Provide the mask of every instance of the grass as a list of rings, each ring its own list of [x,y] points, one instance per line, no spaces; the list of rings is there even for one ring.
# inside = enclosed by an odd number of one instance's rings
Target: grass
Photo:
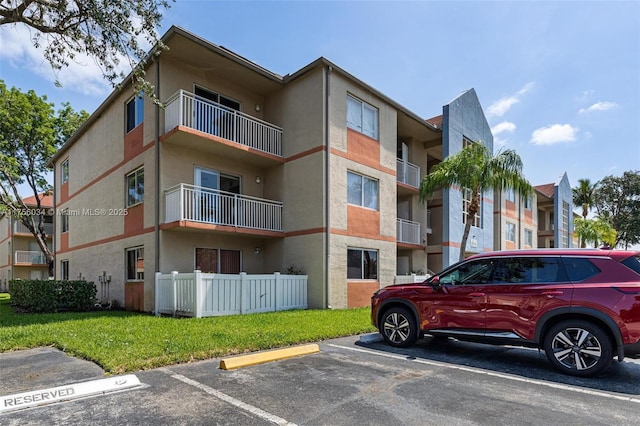
[[[17,314],[11,309],[9,294],[0,294],[0,352],[46,346],[55,347],[71,355],[95,362],[108,373],[115,374],[204,359],[273,348],[374,331],[370,321],[369,308],[341,310],[303,310],[204,318],[184,318],[180,319],[117,311],[76,313],[36,314]]]

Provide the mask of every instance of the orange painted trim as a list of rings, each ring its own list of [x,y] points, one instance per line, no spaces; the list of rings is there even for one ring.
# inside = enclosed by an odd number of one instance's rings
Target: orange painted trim
[[[461,244],[459,243],[458,243],[447,241],[448,242],[444,242],[440,245],[450,247],[461,248]]]
[[[138,232],[144,228],[144,202],[128,208],[127,209],[127,214],[124,218],[124,235],[134,235]]]
[[[128,161],[136,157],[144,151],[143,139],[144,135],[144,123],[143,122],[124,136],[123,142],[124,162]]]
[[[125,159],[98,176],[72,194],[68,196],[66,200],[61,202],[61,204],[73,198],[83,192],[87,189],[113,173],[130,161],[130,159]],[[144,145],[140,153],[141,154],[149,149],[155,145],[155,142],[152,141],[146,145]]]
[[[408,243],[404,243],[398,242],[397,245],[397,247],[403,249],[420,250],[424,250],[426,246],[414,244]]]
[[[60,251],[63,252],[68,251],[69,247],[69,232],[65,232],[60,234]]]
[[[0,239],[0,244],[10,239],[13,234],[12,235],[10,231],[8,235],[5,239],[1,240]]]
[[[430,209],[443,208],[443,204],[437,204],[431,205],[427,203],[427,209]]]
[[[69,200],[69,181],[66,182],[61,184],[60,187],[60,204],[64,203]]]
[[[160,139],[162,142],[172,135],[178,132],[188,133],[189,134],[207,139],[211,141],[225,145],[247,152],[254,154],[273,160],[284,163],[285,159],[281,157],[260,151],[242,144],[225,139],[194,129],[180,125],[165,133]]]
[[[399,182],[397,182],[397,186],[398,186],[415,193],[419,193],[419,189],[415,187]]]
[[[197,229],[215,231],[220,231],[232,233],[253,235],[266,236],[283,237],[286,235],[282,232],[268,231],[251,229],[247,228],[242,228],[230,226],[209,224],[181,220],[163,224],[160,225],[160,229],[167,230],[177,228],[182,228]]]
[[[56,251],[56,255],[71,252],[78,250],[101,245],[107,243],[116,241],[128,238],[135,236],[146,234],[154,231],[156,227],[149,227],[130,235],[122,234],[99,240],[88,243],[83,244],[69,248],[70,247]]]
[[[380,211],[347,204],[347,230],[350,235],[356,234],[366,236],[366,238],[377,237],[380,235]]]
[[[396,243],[397,241],[396,237],[380,236],[363,235],[350,232],[346,230],[334,228],[331,228],[331,234],[339,235],[344,236],[348,236],[368,239]]]
[[[341,151],[331,148],[330,151],[331,154],[347,159],[351,161],[354,161],[385,173],[391,175],[395,177],[397,176],[397,171],[392,169],[391,169],[378,165],[366,163],[363,163],[355,159],[347,154]]]
[[[314,154],[318,152],[326,151],[326,147],[324,146],[319,146],[299,153],[286,158],[284,162],[289,162],[294,161],[301,158]]]
[[[322,228],[310,228],[312,229],[294,231],[285,233],[286,238],[287,237],[292,237],[308,235],[327,232],[325,227],[320,227]]]

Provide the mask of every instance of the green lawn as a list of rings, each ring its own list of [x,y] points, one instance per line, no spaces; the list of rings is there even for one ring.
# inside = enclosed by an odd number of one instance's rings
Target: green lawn
[[[273,348],[374,331],[370,321],[369,308],[342,310],[303,310],[232,316],[214,317],[197,319],[187,318],[178,319],[117,311],[45,314],[15,314],[11,308],[8,294],[0,294],[0,352],[43,346],[53,346],[71,355],[95,362],[109,373],[116,374],[177,363]]]

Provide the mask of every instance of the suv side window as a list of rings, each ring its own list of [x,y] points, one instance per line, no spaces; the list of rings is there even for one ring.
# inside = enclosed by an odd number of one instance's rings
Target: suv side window
[[[551,283],[567,281],[566,276],[557,258],[551,257],[524,257],[522,258],[504,258],[499,261],[496,266],[493,277],[493,283],[497,284],[518,283]]]
[[[573,282],[577,282],[585,280],[601,272],[589,259],[583,258],[563,257],[563,261],[569,280]]]
[[[493,269],[494,259],[482,259],[463,263],[457,267],[439,276],[439,283],[449,285],[459,285],[486,284],[490,282],[490,278]]]
[[[622,261],[621,263],[629,268],[633,270],[637,273],[640,274],[640,258],[635,256],[630,256],[630,257]]]

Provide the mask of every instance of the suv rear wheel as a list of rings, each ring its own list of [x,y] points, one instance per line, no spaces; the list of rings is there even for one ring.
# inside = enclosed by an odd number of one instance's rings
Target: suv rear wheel
[[[611,364],[613,357],[613,346],[607,333],[599,326],[589,321],[583,320],[566,320],[551,327],[544,338],[544,349],[549,360],[555,367],[564,373],[576,376],[585,377],[594,375],[604,370]]]
[[[380,324],[380,332],[387,343],[392,346],[399,347],[407,347],[413,345],[417,339],[417,327],[414,317],[409,313],[407,309],[400,307],[392,307],[383,314]]]

